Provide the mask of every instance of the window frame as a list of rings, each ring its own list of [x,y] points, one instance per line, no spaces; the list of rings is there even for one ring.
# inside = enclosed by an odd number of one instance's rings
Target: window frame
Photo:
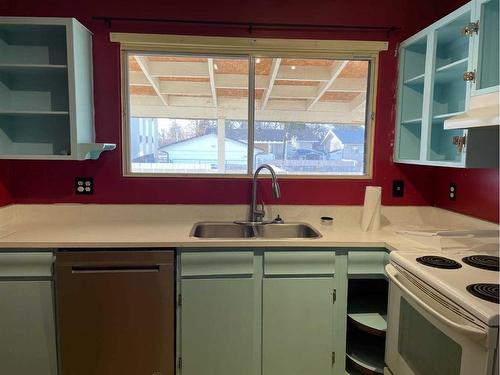
[[[304,59],[310,58],[346,60],[352,59],[369,61],[365,129],[365,173],[361,175],[280,174],[279,178],[292,179],[342,179],[365,180],[372,179],[373,169],[375,121],[379,61],[379,53],[388,49],[388,43],[379,41],[318,40],[308,39],[279,39],[223,37],[189,36],[150,34],[110,33],[110,41],[120,43],[121,91],[122,119],[122,176],[127,177],[222,178],[251,178],[253,174],[253,160],[255,100],[255,59],[285,57]],[[247,172],[239,174],[220,173],[148,173],[132,172],[130,156],[130,112],[128,72],[128,55],[133,54],[170,54],[191,56],[228,57],[247,58],[249,62],[248,107],[248,133]]]

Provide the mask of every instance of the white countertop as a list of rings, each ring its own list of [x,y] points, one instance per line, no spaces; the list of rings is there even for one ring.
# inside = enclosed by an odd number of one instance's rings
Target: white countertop
[[[232,221],[246,217],[247,205],[104,205],[55,204],[51,205],[13,205],[0,208],[0,249],[6,250],[16,248],[96,248],[119,247],[149,248],[154,247],[168,248],[175,247],[273,247],[345,247],[386,248],[392,251],[428,251],[434,247],[433,239],[409,237],[396,233],[401,229],[418,230],[499,229],[498,225],[433,207],[382,207],[382,226],[380,231],[364,232],[360,229],[362,206],[266,206],[268,217],[275,217],[277,213],[287,222],[304,222],[310,224],[323,235],[317,239],[202,239],[189,237],[194,223],[201,221]],[[332,225],[322,225],[320,216],[331,216],[335,218]]]

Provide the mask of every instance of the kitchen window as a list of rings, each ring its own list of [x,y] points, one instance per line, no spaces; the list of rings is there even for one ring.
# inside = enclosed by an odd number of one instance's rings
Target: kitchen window
[[[124,175],[250,176],[260,164],[270,164],[282,176],[350,177],[365,178],[371,176],[371,161],[374,120],[374,105],[378,52],[387,46],[382,42],[356,42],[346,43],[331,41],[266,40],[258,39],[155,36],[139,36],[135,34],[112,34],[112,40],[121,42],[122,49],[124,128]]]

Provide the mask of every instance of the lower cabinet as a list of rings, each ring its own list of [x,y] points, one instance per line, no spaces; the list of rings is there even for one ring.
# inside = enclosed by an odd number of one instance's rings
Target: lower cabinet
[[[388,254],[384,252],[362,251],[349,251],[348,258],[347,303],[346,367],[346,373],[350,375],[357,375],[361,374],[374,375],[384,374],[385,340],[387,325],[387,315],[388,283],[386,278],[384,265],[388,263]]]
[[[384,271],[387,254],[381,249],[336,250],[332,249],[275,249],[271,250],[199,249],[181,249],[178,257],[179,291],[177,315],[178,375],[320,375],[377,374],[383,370],[387,292]]]
[[[182,300],[181,304],[182,312],[181,320],[182,324],[182,375],[254,375],[255,360],[253,355],[254,333],[254,278],[240,278],[186,279],[182,281]]]
[[[334,341],[335,254],[332,250],[316,251],[291,251],[233,250],[219,251],[203,249],[198,251],[182,249],[179,256],[180,296],[178,311],[178,336],[179,360],[178,373],[184,375],[333,375]]]
[[[263,282],[263,338],[262,347],[263,375],[301,375],[305,374],[324,375],[331,375],[333,363],[333,278],[285,278],[265,278]]]
[[[0,375],[57,375],[56,333],[55,326],[52,267],[54,257],[51,251],[31,251],[8,250],[4,249],[0,254]]]
[[[256,375],[258,367],[257,351],[255,345],[257,343],[256,298],[257,287],[254,276],[254,254],[250,251],[211,251],[202,250],[192,252],[182,251],[180,258],[180,275],[181,279],[178,316],[180,320],[180,357],[178,363],[178,368],[182,375]]]
[[[81,252],[59,252],[56,258],[56,279],[60,365],[60,375],[103,375],[116,374],[139,375],[170,375],[174,373],[174,335],[175,329],[174,310],[174,251],[83,251]]]

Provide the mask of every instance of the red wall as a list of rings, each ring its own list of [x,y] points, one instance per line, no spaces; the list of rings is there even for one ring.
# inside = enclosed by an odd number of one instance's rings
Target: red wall
[[[12,203],[12,199],[10,193],[10,175],[9,170],[10,172],[10,166],[8,161],[2,160],[0,163],[0,206],[4,206]]]
[[[152,32],[238,36],[249,36],[248,30],[216,29],[204,27],[114,23],[111,30],[101,22],[92,21],[91,16],[108,16],[233,21],[394,26],[402,29],[388,38],[384,33],[359,33],[255,31],[250,35],[257,37],[325,38],[367,39],[390,40],[390,49],[380,54],[375,140],[374,171],[372,180],[281,180],[283,197],[279,203],[326,204],[362,204],[365,185],[379,185],[383,187],[383,203],[399,205],[429,205],[435,202],[435,170],[427,167],[394,165],[391,160],[393,139],[396,78],[396,60],[394,52],[398,42],[457,7],[456,1],[425,1],[361,0],[354,2],[323,0],[290,0],[286,1],[268,0],[239,1],[237,7],[232,0],[209,2],[200,0],[180,1],[134,1],[126,4],[122,1],[101,1],[93,0],[78,4],[62,0],[26,1],[9,0],[0,4],[0,14],[23,16],[69,16],[77,18],[94,32],[94,81],[97,142],[117,143],[117,150],[104,153],[98,161],[71,162],[14,161],[10,163],[11,174],[10,191],[16,203],[81,202],[112,203],[245,203],[249,200],[250,179],[218,179],[126,178],[121,176],[120,92],[119,47],[109,42],[109,31]],[[95,194],[91,196],[74,196],[73,185],[75,176],[90,176],[95,178]],[[406,180],[405,198],[397,199],[391,198],[391,184],[394,179]],[[268,189],[264,190],[266,202],[273,202]],[[439,177],[443,185],[447,177],[455,177],[447,174]],[[438,199],[438,204],[445,205]]]
[[[434,204],[439,207],[481,218],[499,223],[499,169],[463,169],[441,168],[435,168],[433,171],[433,184],[435,187]],[[448,189],[450,183],[455,183],[457,187],[456,201],[448,200]]]
[[[471,169],[441,168],[432,168],[432,178],[434,190],[433,202],[436,206],[477,217],[499,223],[499,182],[500,178],[498,169]],[[456,9],[467,2],[463,0],[450,0],[444,9],[448,12]],[[456,201],[449,200],[448,195],[449,183],[455,183],[457,186],[457,194]]]

